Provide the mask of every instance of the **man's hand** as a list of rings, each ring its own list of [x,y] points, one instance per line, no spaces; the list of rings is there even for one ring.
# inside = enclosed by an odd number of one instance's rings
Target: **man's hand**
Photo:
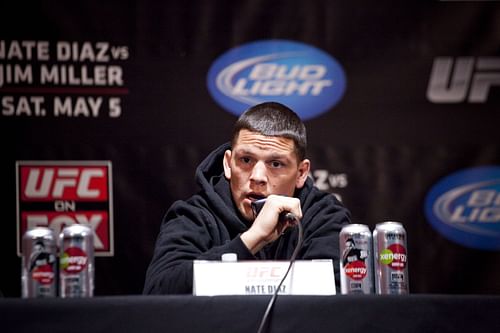
[[[293,222],[287,221],[281,223],[279,218],[281,213],[286,212],[291,212],[299,221],[302,217],[302,213],[299,199],[291,197],[275,195],[268,196],[264,205],[250,228],[240,236],[244,244],[245,244],[252,254],[255,254],[267,244],[271,243],[278,239],[283,232],[290,226],[293,225]]]

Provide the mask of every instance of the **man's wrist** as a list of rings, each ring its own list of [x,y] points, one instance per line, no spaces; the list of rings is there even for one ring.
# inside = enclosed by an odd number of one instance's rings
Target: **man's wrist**
[[[262,239],[262,238],[258,236],[250,230],[248,230],[242,234],[241,233],[240,238],[249,251],[254,255],[259,251],[266,245],[266,241]]]

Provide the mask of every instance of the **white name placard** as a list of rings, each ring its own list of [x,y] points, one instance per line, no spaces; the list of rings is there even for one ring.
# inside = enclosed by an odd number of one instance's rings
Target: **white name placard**
[[[204,296],[227,295],[269,295],[274,293],[288,268],[290,262],[284,261],[248,261],[230,262],[195,260],[193,264],[193,295]],[[278,294],[297,295],[335,295],[336,293],[333,263],[331,259],[320,260],[301,260],[295,261],[280,289]]]

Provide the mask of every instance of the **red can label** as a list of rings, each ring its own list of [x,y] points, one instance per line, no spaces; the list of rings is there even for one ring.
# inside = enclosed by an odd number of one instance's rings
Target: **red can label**
[[[81,248],[75,247],[70,247],[65,250],[60,259],[60,267],[64,273],[69,274],[77,274],[83,271],[87,267],[88,261],[88,257],[86,253]]]
[[[365,263],[366,262],[357,260],[357,261],[352,262],[347,264],[344,269],[345,272],[348,277],[354,280],[362,280],[366,277],[367,273],[367,268]]]
[[[406,267],[407,261],[406,249],[400,244],[395,243],[380,252],[379,256],[379,260],[381,264],[386,265],[392,269],[397,270],[402,270]]]
[[[32,279],[43,285],[49,285],[53,283],[54,282],[55,274],[52,265],[48,264],[40,266],[39,266],[33,269],[31,273]]]

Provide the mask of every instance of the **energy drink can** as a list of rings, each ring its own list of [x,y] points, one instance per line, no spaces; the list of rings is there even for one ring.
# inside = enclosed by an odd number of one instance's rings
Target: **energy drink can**
[[[375,281],[377,294],[409,294],[407,246],[407,237],[406,232],[402,224],[398,222],[394,222],[390,221],[377,224],[373,233],[374,245],[375,267]]]
[[[37,227],[26,231],[22,239],[22,298],[34,298],[57,297],[57,246],[54,234],[51,229],[44,227]]]
[[[64,298],[81,297],[89,297],[93,296],[94,286],[94,255],[93,236],[92,229],[87,226],[79,224],[74,224],[64,228],[59,236],[60,246],[60,261],[59,265],[60,277],[60,296]]]
[[[341,260],[340,264],[341,294],[370,294],[374,293],[373,271],[372,236],[368,226],[361,224],[350,224],[343,227],[339,235]]]

